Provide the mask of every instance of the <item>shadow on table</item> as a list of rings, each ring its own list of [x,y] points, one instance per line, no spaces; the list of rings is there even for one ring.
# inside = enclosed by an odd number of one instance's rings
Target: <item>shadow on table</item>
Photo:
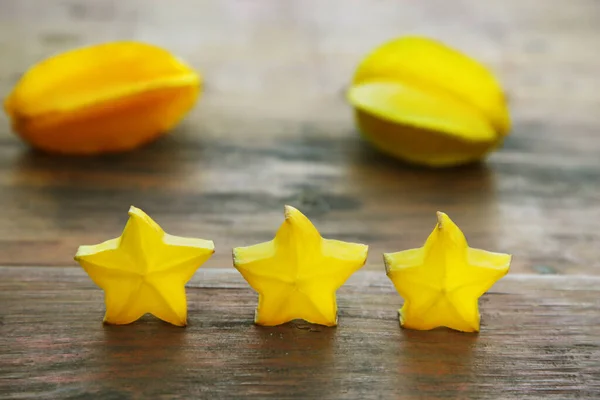
[[[495,171],[484,161],[459,166],[443,168],[435,168],[410,164],[394,158],[375,149],[365,141],[357,138],[350,143],[347,158],[349,173],[355,183],[376,190],[383,187],[389,190],[400,189],[410,191],[410,194],[422,194],[432,200],[442,197],[460,195],[460,199],[492,200],[495,196]]]
[[[462,398],[468,395],[473,381],[474,370],[473,350],[477,347],[479,338],[477,334],[456,332],[445,328],[430,331],[420,331],[402,330],[402,339],[397,349],[399,358],[397,366],[397,373],[407,387],[423,396],[429,393],[438,395],[443,393],[451,398]]]
[[[71,177],[71,184],[76,184],[77,177],[82,177],[82,181],[86,179],[95,179],[99,174],[110,175],[118,180],[120,173],[127,173],[138,172],[143,173],[150,172],[174,174],[180,173],[186,165],[198,152],[202,152],[202,144],[194,141],[193,154],[189,153],[190,145],[184,136],[176,130],[170,134],[160,138],[153,142],[134,150],[120,153],[85,156],[53,154],[31,148],[25,148],[11,168],[13,176],[20,179],[34,178],[36,174],[43,174],[51,181],[55,178]],[[93,175],[85,177],[85,173]]]
[[[275,327],[267,327],[253,326],[247,333],[249,343],[248,347],[239,349],[231,355],[233,364],[242,363],[250,376],[236,378],[235,384],[245,385],[251,383],[260,386],[263,393],[268,394],[281,394],[280,389],[284,383],[296,390],[295,395],[304,398],[317,398],[337,393],[334,381],[328,381],[329,377],[334,377],[334,344],[336,340],[337,329],[310,324],[300,321],[293,321],[287,324]]]
[[[130,372],[138,368],[141,376],[152,372],[154,366],[160,365],[160,370],[166,372],[175,371],[180,353],[184,351],[187,339],[185,329],[159,321],[148,315],[130,325],[120,326],[104,325],[104,341],[102,345],[102,350],[108,371],[117,372],[124,369]]]

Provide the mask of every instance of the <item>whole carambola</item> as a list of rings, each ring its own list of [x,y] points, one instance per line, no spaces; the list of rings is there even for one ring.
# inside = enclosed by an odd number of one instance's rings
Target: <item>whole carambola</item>
[[[14,132],[34,147],[50,152],[69,154],[91,154],[127,151],[149,142],[172,129],[196,103],[201,90],[201,77],[193,69],[164,49],[150,44],[126,41],[121,41],[88,46],[61,53],[36,64],[24,74],[4,103],[4,108],[11,121]]]
[[[378,47],[362,60],[355,73],[348,95],[349,102],[353,105],[358,128],[368,141],[382,151],[408,162],[435,167],[442,167],[468,163],[481,159],[490,152],[499,147],[510,129],[510,119],[504,94],[499,84],[489,70],[480,63],[437,41],[422,37],[404,37],[392,40]]]

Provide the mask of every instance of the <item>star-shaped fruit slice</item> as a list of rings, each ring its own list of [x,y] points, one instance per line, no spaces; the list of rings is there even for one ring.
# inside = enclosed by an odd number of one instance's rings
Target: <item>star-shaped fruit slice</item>
[[[128,221],[121,236],[96,245],[80,246],[75,258],[96,284],[105,291],[106,310],[104,322],[108,324],[127,324],[135,321],[148,312],[162,320],[177,326],[187,326],[187,307],[185,285],[197,270],[214,252],[214,245],[212,241],[174,236],[165,233],[161,227],[140,209],[131,206]]]
[[[464,332],[478,332],[480,328],[480,314],[478,308],[478,299],[508,272],[511,260],[511,255],[469,248],[463,233],[445,213],[437,212],[438,221],[436,226],[423,247],[394,253],[384,253],[384,259],[387,275],[405,301],[399,313],[401,326],[408,329],[429,330],[438,327],[445,327]]]
[[[337,326],[337,306],[335,292],[351,275],[365,264],[368,252],[368,246],[323,238],[308,218],[298,210],[290,206],[285,206],[285,219],[273,240],[247,247],[238,247],[233,250],[234,265],[253,289],[258,292],[259,298],[255,316],[255,324],[269,326],[279,325],[296,319],[302,319],[308,322],[328,326]]]

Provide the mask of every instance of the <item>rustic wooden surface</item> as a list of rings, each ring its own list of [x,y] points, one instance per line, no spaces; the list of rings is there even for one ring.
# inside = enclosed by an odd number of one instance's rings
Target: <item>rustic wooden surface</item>
[[[284,203],[295,205],[311,217],[324,236],[367,243],[372,247],[367,269],[381,268],[380,253],[420,246],[435,223],[435,210],[445,211],[461,226],[474,246],[514,254],[513,272],[560,274],[598,273],[600,265],[600,184],[600,121],[597,110],[600,105],[600,54],[596,51],[600,29],[600,3],[596,0],[398,1],[345,0],[239,1],[180,0],[176,8],[166,1],[132,0],[1,0],[0,5],[0,96],[6,95],[25,69],[42,58],[81,45],[124,38],[150,41],[171,49],[202,72],[206,83],[203,98],[174,135],[129,155],[94,159],[59,158],[31,152],[12,134],[3,114],[0,123],[0,265],[75,265],[72,259],[78,245],[96,243],[120,234],[131,203],[145,210],[172,234],[196,236],[215,240],[217,252],[207,265],[211,267],[231,266],[230,248],[270,239],[281,222]],[[386,39],[409,33],[422,33],[443,39],[491,66],[506,87],[515,127],[504,148],[482,166],[437,172],[406,167],[370,149],[358,138],[344,93],[357,62],[369,50]]]
[[[11,133],[6,116],[0,113],[0,266],[0,310],[0,398],[170,398],[290,398],[600,398],[600,236],[598,225],[600,218],[600,52],[600,3],[596,0],[426,0],[333,0],[255,1],[159,0],[0,0],[0,97],[4,98],[26,69],[47,56],[82,45],[117,39],[137,39],[165,46],[197,68],[204,75],[205,89],[198,105],[170,136],[130,154],[93,158],[63,158],[33,152]],[[356,64],[369,49],[393,37],[416,32],[440,38],[491,66],[505,86],[515,127],[504,148],[480,165],[442,171],[411,168],[377,153],[358,138],[344,94]],[[299,323],[264,330],[251,324],[256,297],[231,267],[231,248],[271,239],[281,222],[284,204],[295,205],[311,218],[324,236],[369,244],[371,254],[364,270],[339,291],[340,327],[330,330]],[[151,318],[120,328],[102,326],[102,293],[71,260],[78,245],[96,243],[120,235],[130,204],[144,209],[170,233],[215,240],[216,253],[189,285],[190,327],[174,329]],[[400,330],[395,312],[402,302],[384,276],[380,253],[420,246],[434,226],[436,210],[446,211],[463,229],[472,246],[514,254],[511,273],[482,298],[483,330],[478,336],[447,331],[417,332]]]
[[[82,270],[71,268],[0,267],[0,398],[54,399],[203,398],[326,398],[395,398],[462,399],[467,398],[546,399],[597,398],[600,394],[600,278],[516,275],[506,277],[481,299],[482,326],[480,334],[464,334],[443,329],[426,332],[402,330],[396,316],[402,301],[383,272],[359,272],[338,292],[339,327],[327,328],[296,322],[273,328],[256,327],[252,322],[257,297],[234,269],[200,269],[188,288],[189,324],[187,328],[176,328],[149,317],[127,326],[102,326],[103,296]]]

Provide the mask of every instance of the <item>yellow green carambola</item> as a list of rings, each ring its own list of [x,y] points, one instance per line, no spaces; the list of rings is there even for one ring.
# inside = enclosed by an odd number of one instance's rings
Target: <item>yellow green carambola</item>
[[[505,97],[501,87],[489,70],[478,62],[439,42],[428,38],[411,36],[392,40],[380,46],[366,56],[358,66],[348,93],[348,99],[355,109],[355,117],[360,131],[374,146],[385,152],[408,162],[435,167],[459,165],[479,160],[502,144],[503,139],[510,130],[510,119]]]

